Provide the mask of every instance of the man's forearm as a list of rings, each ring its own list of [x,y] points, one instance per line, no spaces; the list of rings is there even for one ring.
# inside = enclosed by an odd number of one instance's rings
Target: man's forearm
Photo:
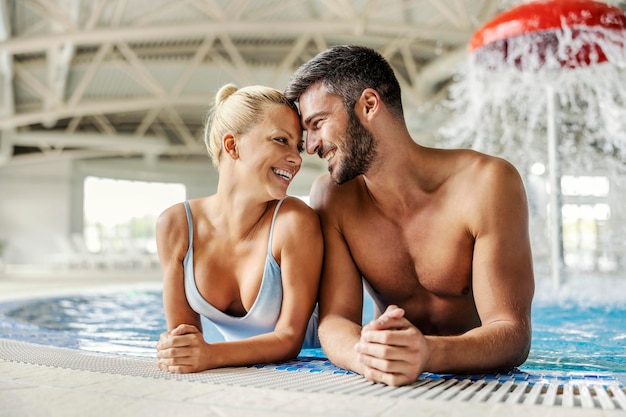
[[[323,350],[333,364],[345,369],[360,373],[360,367],[354,346],[360,341],[361,326],[343,317],[337,316],[326,316],[320,323],[318,331]]]
[[[489,372],[507,369],[521,365],[527,358],[530,347],[530,328],[526,329],[507,322],[498,322],[473,329],[462,335],[456,336],[426,336],[429,347],[430,357],[424,371],[436,373],[466,373]]]

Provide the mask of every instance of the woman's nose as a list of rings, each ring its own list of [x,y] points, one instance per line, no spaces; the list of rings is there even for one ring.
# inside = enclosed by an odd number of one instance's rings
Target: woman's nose
[[[287,159],[289,162],[299,166],[302,164],[302,157],[299,151],[295,150],[288,153]]]

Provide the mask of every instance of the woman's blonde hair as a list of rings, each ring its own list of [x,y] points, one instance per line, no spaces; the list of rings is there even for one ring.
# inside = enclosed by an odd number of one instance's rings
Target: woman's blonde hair
[[[288,106],[298,113],[295,104],[287,99],[282,92],[273,88],[264,86],[250,86],[239,89],[234,84],[227,84],[220,88],[216,95],[214,105],[207,115],[205,126],[204,141],[213,163],[217,168],[222,152],[222,138],[228,133],[242,135],[246,133],[262,120],[269,104],[276,104]]]

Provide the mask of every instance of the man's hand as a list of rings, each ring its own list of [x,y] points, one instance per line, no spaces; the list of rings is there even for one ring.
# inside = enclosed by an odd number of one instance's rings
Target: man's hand
[[[170,331],[162,333],[156,347],[157,351],[158,367],[162,370],[174,373],[188,373],[201,371],[207,369],[206,362],[210,356],[208,351],[209,345],[205,342],[202,334],[195,325],[182,324]]]
[[[363,367],[363,376],[370,381],[382,383],[393,386],[398,386],[413,383],[423,371],[428,360],[429,351],[425,336],[404,317],[404,310],[391,304],[381,316],[363,327],[360,341],[355,346],[359,360]]]

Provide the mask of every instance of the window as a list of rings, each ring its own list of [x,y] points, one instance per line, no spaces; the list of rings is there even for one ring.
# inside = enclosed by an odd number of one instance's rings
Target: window
[[[137,254],[156,254],[155,231],[155,223],[161,212],[170,206],[183,201],[186,197],[186,187],[182,184],[133,181],[93,177],[87,177],[84,182],[84,232],[83,236],[85,249],[89,252],[107,254],[116,253],[131,256]]]
[[[562,194],[566,196],[585,196],[604,197],[608,196],[610,187],[608,178],[603,176],[574,176],[564,175],[561,179]]]
[[[592,270],[605,268],[600,263],[600,259],[606,251],[606,243],[608,236],[607,226],[611,216],[611,208],[606,199],[610,191],[610,182],[608,178],[603,176],[563,176],[561,180],[562,192],[566,202],[562,207],[563,223],[563,238],[564,260],[566,265],[571,268],[581,270]]]

